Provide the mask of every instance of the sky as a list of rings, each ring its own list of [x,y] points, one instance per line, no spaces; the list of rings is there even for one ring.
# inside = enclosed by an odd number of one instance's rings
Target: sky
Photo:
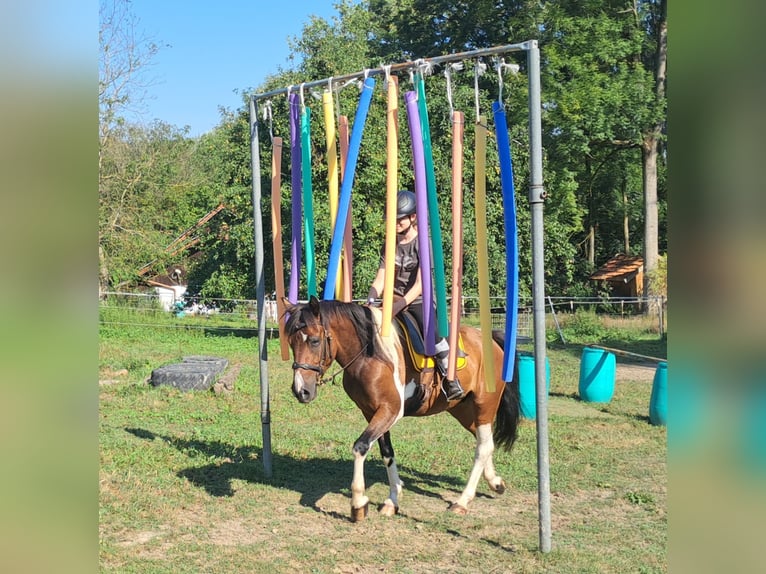
[[[292,0],[288,3],[266,0],[224,0],[217,2],[194,0],[131,0],[132,12],[138,19],[138,29],[162,48],[153,59],[148,75],[152,84],[147,88],[143,114],[131,118],[147,123],[157,119],[181,128],[189,126],[189,135],[195,137],[213,129],[220,122],[219,106],[235,111],[243,105],[241,93],[258,86],[269,76],[288,66],[288,38],[299,36],[312,14],[327,20],[338,14],[334,6],[337,0]]]

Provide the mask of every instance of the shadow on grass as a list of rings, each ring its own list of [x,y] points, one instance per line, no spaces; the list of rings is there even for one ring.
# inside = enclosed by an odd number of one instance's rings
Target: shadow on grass
[[[318,504],[319,500],[329,493],[348,493],[353,471],[353,461],[327,458],[299,458],[272,452],[272,477],[267,477],[263,468],[262,449],[248,446],[242,447],[218,441],[193,440],[159,434],[143,428],[125,428],[126,432],[146,441],[161,440],[190,457],[202,454],[205,458],[216,457],[220,461],[202,466],[194,466],[178,471],[177,475],[216,497],[229,497],[234,495],[233,480],[240,480],[293,490],[301,494],[300,504],[323,513]],[[437,491],[447,485],[461,491],[464,485],[454,477],[443,475],[435,475],[409,470],[400,470],[408,491],[426,496],[444,499]],[[379,475],[385,481],[386,472],[381,461],[368,458],[365,468],[365,476],[368,488],[377,481]],[[350,518],[330,513],[346,521]]]
[[[204,332],[205,336],[218,337],[229,337],[233,336],[246,339],[258,337],[258,331],[257,327],[248,328],[232,327],[205,327]],[[266,328],[265,333],[265,339],[279,339],[279,333],[277,328]]]

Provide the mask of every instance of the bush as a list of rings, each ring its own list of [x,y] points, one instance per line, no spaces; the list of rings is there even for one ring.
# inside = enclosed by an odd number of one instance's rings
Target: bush
[[[584,340],[588,341],[600,339],[603,334],[603,328],[599,319],[594,311],[583,309],[577,309],[564,329],[570,339],[577,340]]]

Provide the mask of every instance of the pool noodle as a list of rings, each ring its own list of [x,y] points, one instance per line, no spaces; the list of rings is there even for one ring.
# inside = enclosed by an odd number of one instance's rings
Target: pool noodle
[[[518,251],[515,194],[512,160],[508,130],[505,112],[501,103],[496,100],[492,106],[495,123],[500,169],[504,214],[504,218],[506,257],[506,312],[504,350],[503,371],[502,377],[504,381],[509,382],[513,380],[518,314]]]
[[[431,279],[430,243],[428,237],[428,206],[423,141],[418,109],[416,92],[408,90],[405,94],[405,101],[411,138],[414,170],[414,181],[417,209],[418,239],[422,287],[424,344],[426,355],[433,356],[435,352],[435,336],[432,281]]]
[[[328,266],[327,278],[325,283],[324,300],[335,298],[335,286],[337,279],[341,249],[343,245],[345,232],[345,224],[349,211],[353,181],[364,127],[369,109],[375,82],[375,78],[367,77],[364,82],[352,129],[346,166],[341,187],[337,220],[334,229]]]

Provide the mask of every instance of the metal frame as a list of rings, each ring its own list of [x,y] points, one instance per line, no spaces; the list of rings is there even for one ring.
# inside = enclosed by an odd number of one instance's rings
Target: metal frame
[[[528,195],[531,217],[534,343],[535,368],[539,527],[540,550],[544,553],[551,551],[550,478],[548,427],[548,400],[545,381],[545,360],[546,356],[543,219],[543,205],[546,194],[543,185],[540,74],[540,54],[537,39],[524,42],[399,63],[388,66],[363,70],[355,73],[313,81],[252,95],[249,103],[251,140],[252,191],[255,252],[255,271],[258,323],[261,411],[264,474],[270,478],[272,474],[272,463],[269,394],[265,315],[265,286],[263,272],[264,253],[261,200],[260,154],[258,132],[258,101],[282,94],[287,94],[293,89],[326,86],[368,76],[412,70],[424,65],[435,65],[521,51],[526,51],[529,94],[530,178]]]

